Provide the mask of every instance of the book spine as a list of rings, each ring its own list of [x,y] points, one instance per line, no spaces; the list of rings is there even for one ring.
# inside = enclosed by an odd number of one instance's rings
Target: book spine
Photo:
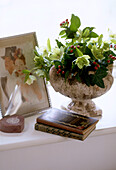
[[[78,134],[64,130],[53,127],[48,126],[43,124],[36,123],[35,126],[35,130],[36,130],[49,133],[62,136],[65,137],[76,139],[81,140],[83,140],[83,135],[79,134]]]

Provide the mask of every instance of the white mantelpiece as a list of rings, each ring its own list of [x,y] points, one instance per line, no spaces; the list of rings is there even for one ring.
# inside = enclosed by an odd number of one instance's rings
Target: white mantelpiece
[[[115,162],[116,154],[116,78],[112,87],[107,93],[100,97],[94,100],[99,107],[103,109],[103,116],[99,118],[99,121],[96,128],[89,136],[85,141],[81,141],[62,137],[42,132],[36,131],[34,129],[34,124],[36,120],[37,115],[32,116],[25,119],[25,126],[24,131],[20,134],[7,134],[0,132],[0,170],[7,170],[5,169],[13,170],[17,170],[26,169],[31,170],[33,166],[33,170],[55,170],[59,169],[62,170],[70,170],[72,165],[72,170],[98,170],[96,169],[103,170],[116,170],[116,160]],[[58,93],[54,92],[53,88],[49,85],[49,90],[51,98],[52,106],[58,108],[67,101],[69,101],[69,99],[65,97]],[[22,166],[21,161],[24,161]]]

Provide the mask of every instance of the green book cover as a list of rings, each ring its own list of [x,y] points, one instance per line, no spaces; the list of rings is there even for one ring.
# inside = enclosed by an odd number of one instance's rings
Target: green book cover
[[[57,128],[42,124],[38,123],[36,123],[35,126],[35,130],[36,130],[49,133],[61,136],[75,139],[82,140],[82,141],[86,139],[89,134],[95,129],[95,126],[94,126],[89,130],[91,131],[89,131],[85,134],[84,135],[72,132],[65,130],[64,130]]]

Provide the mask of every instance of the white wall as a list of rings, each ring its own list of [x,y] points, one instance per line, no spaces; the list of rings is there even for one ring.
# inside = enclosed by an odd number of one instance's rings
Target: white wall
[[[104,33],[105,37],[107,34],[108,36],[107,31],[109,27],[113,32],[116,32],[115,27],[116,29],[116,16],[115,12],[116,6],[116,1],[114,0],[55,0],[4,0],[0,0],[0,37],[2,37],[19,34],[29,32],[36,31],[39,44],[40,45],[46,45],[47,38],[50,38],[52,46],[55,42],[55,37],[57,39],[60,28],[59,26],[60,22],[61,22],[67,18],[70,19],[71,14],[74,13],[74,14],[79,16],[81,20],[82,26],[83,29],[85,25],[86,26],[92,26],[96,27],[96,30],[99,34]]]
[[[88,137],[85,141],[81,141],[72,139],[73,140],[67,140],[63,142],[51,144],[32,147],[12,150],[0,152],[0,170],[53,170],[116,170],[116,134],[114,133],[112,134],[93,137]]]

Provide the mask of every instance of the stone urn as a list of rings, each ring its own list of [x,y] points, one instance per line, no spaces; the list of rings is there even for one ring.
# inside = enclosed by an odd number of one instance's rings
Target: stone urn
[[[86,84],[78,82],[76,79],[76,78],[72,81],[66,80],[65,82],[65,79],[59,75],[57,75],[57,71],[55,67],[53,65],[52,68],[50,70],[50,82],[55,91],[60,93],[63,95],[68,97],[72,99],[71,103],[67,106],[68,111],[73,111],[78,113],[82,115],[94,117],[97,116],[101,116],[102,114],[102,110],[98,108],[92,100],[93,99],[102,95],[106,93],[111,87],[113,83],[112,68],[113,67],[112,65],[108,68],[108,72],[107,76],[103,79],[105,87],[106,88],[101,88],[96,85],[92,86],[87,86]]]

